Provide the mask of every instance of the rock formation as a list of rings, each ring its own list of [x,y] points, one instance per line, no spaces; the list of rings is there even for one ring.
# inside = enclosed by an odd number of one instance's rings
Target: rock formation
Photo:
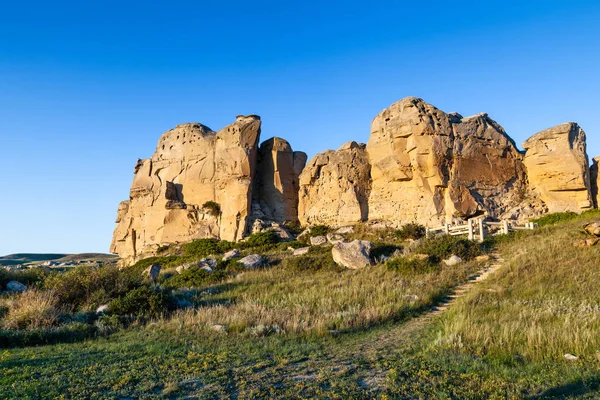
[[[586,140],[584,131],[575,123],[567,123],[543,131],[536,134],[524,142],[523,146],[526,151],[524,160],[531,188],[538,193],[541,199],[546,205],[549,212],[580,211],[593,207],[591,192],[590,175],[586,150]]]
[[[369,219],[383,221],[397,226],[409,222],[416,222],[428,225],[450,222],[454,217],[464,218],[485,212],[492,216],[498,216],[520,201],[526,186],[526,177],[521,155],[502,127],[485,114],[464,118],[457,114],[448,115],[420,99],[409,97],[394,104],[380,113],[372,122],[371,135],[367,145],[373,183],[369,201]]]
[[[368,144],[348,142],[337,150],[329,150],[314,156],[305,167],[307,156],[301,152],[294,152],[286,140],[275,137],[267,140],[258,148],[261,123],[258,116],[239,116],[234,123],[215,133],[202,124],[183,124],[163,134],[152,157],[136,163],[129,199],[119,204],[111,251],[120,255],[124,265],[155,254],[159,246],[185,242],[198,238],[215,238],[238,241],[253,230],[276,229],[280,236],[290,238],[282,223],[299,221],[303,226],[321,224],[340,227],[367,221],[376,225],[399,226],[411,222],[432,226],[483,214],[493,218],[526,220],[549,211],[579,211],[598,205],[598,158],[589,170],[586,152],[585,134],[576,123],[563,124],[536,134],[524,143],[525,153],[520,152],[501,126],[484,113],[465,118],[456,113],[446,113],[418,98],[409,97],[391,105],[373,119]]]
[[[241,239],[246,231],[249,219],[261,122],[258,116],[239,116],[235,122],[216,133],[202,124],[187,124],[179,125],[161,136],[156,150],[151,158],[138,161],[130,193],[130,200],[121,203],[118,210],[117,223],[110,252],[118,253],[126,264],[154,253],[160,245],[189,241],[198,238],[213,237],[232,241]],[[202,208],[208,202],[216,202],[220,208],[220,214],[213,209]]]
[[[307,156],[304,152],[294,152],[288,142],[278,137],[274,137],[262,143],[260,147],[256,188],[254,198],[261,211],[254,209],[253,213],[257,217],[275,221],[298,221],[298,204],[299,176],[306,164]]]
[[[313,157],[309,162],[300,176],[298,215],[301,225],[312,225],[321,224],[339,226],[357,223],[366,220],[368,215],[368,200],[370,188],[370,167],[364,145],[349,141],[336,151],[328,150]]]

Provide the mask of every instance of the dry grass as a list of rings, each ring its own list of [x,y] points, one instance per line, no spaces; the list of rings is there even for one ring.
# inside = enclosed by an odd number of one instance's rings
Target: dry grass
[[[169,320],[162,321],[161,325],[169,329],[209,329],[214,325],[226,325],[229,332],[244,332],[252,334],[261,334],[271,332],[326,334],[330,331],[350,330],[363,328],[388,321],[403,319],[430,307],[446,294],[450,288],[465,280],[468,274],[480,267],[473,263],[443,268],[439,271],[413,276],[406,276],[389,270],[382,264],[356,271],[341,269],[330,269],[314,271],[302,271],[290,270],[280,266],[271,269],[246,272],[224,284],[205,291],[195,299],[201,305],[198,309],[181,311]]]
[[[464,299],[444,318],[438,344],[465,349],[479,355],[497,355],[503,357],[524,357],[532,360],[561,359],[565,353],[575,354],[581,358],[595,360],[600,349],[600,266],[600,246],[582,249],[572,245],[575,240],[585,235],[580,230],[585,219],[580,218],[574,221],[544,228],[524,235],[518,240],[501,244],[500,249],[506,259],[506,267],[477,291]]]
[[[39,328],[53,326],[57,324],[62,311],[58,304],[59,302],[58,296],[52,291],[45,291],[33,289],[6,300],[5,301],[6,313],[2,321],[2,327],[6,329],[18,329]]]

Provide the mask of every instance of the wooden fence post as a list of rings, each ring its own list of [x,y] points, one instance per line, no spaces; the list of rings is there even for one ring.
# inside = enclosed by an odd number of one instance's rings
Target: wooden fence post
[[[450,233],[450,226],[449,224],[445,224],[445,231],[446,235],[449,235]]]
[[[482,218],[480,219],[479,220],[479,241],[483,243],[485,235],[484,230],[484,219]]]
[[[503,232],[504,234],[508,234],[509,232],[508,222],[507,220],[503,220],[502,222]]]
[[[473,240],[474,238],[473,224],[473,220],[472,219],[468,219],[467,221],[468,229],[468,238],[469,240]]]

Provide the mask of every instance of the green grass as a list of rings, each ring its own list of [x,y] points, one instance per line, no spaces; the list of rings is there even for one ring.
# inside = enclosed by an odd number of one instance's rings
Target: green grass
[[[455,267],[437,266],[411,273],[393,268],[393,262],[356,271],[342,269],[332,262],[328,247],[314,249],[305,256],[291,258],[286,251],[274,246],[266,253],[270,268],[242,272],[218,282],[199,282],[197,289],[176,291],[195,306],[142,324],[135,323],[112,334],[78,342],[0,350],[0,393],[7,398],[249,398],[435,398],[445,399],[566,398],[597,398],[600,388],[600,362],[595,352],[600,349],[600,299],[600,246],[583,249],[573,247],[571,243],[583,235],[581,227],[584,221],[600,214],[588,213],[575,219],[486,241],[485,246],[498,247],[506,260],[506,266],[440,316],[429,320],[418,318],[472,272],[483,266],[472,261]],[[432,256],[439,257],[449,251],[464,251],[467,259],[477,254],[470,244],[426,243]],[[567,352],[580,356],[578,361],[568,362],[562,356]]]

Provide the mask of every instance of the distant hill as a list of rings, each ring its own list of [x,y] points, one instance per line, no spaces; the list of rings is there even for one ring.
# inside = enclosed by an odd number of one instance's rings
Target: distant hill
[[[48,261],[67,262],[83,261],[87,260],[92,261],[109,261],[118,257],[110,254],[96,253],[66,254],[57,254],[21,253],[16,254],[12,254],[0,257],[0,266],[6,266],[32,263]]]

